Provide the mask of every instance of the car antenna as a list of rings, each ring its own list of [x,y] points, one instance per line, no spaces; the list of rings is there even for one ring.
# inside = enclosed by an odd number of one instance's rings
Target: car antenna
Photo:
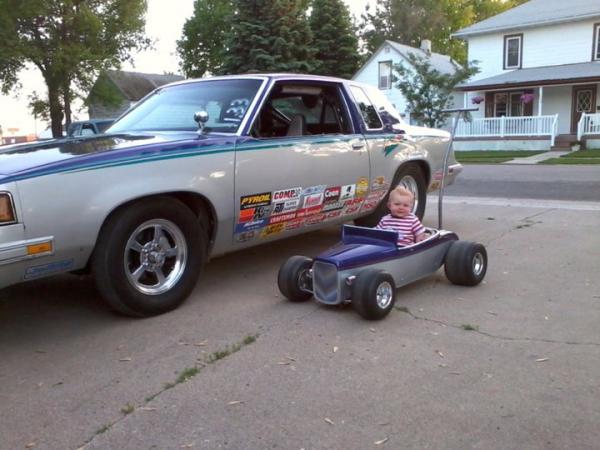
[[[476,107],[474,108],[465,108],[445,109],[441,112],[455,114],[451,133],[447,149],[444,155],[440,190],[438,198],[438,229],[442,229],[442,206],[446,174],[448,170],[448,161],[453,145],[454,138],[456,134],[456,130],[461,117],[462,116],[467,117],[470,112],[478,111],[480,109]]]

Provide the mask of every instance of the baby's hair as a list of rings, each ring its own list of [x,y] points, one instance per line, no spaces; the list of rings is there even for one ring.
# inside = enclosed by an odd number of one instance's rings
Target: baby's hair
[[[397,186],[397,187],[393,189],[390,193],[390,198],[394,194],[405,197],[410,197],[412,201],[413,199],[414,201],[414,194],[403,186]]]

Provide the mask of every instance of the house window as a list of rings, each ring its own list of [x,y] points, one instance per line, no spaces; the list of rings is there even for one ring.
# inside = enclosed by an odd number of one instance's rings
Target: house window
[[[594,25],[594,39],[592,59],[595,60],[600,60],[600,23]]]
[[[494,94],[494,117],[510,116],[512,117],[524,115],[523,103],[521,99],[523,92],[519,91],[515,92],[503,92]]]
[[[516,69],[521,68],[522,62],[522,46],[523,34],[518,35],[504,36],[504,69]]]
[[[391,79],[392,61],[385,61],[383,62],[379,62],[379,89],[386,90],[391,88]]]

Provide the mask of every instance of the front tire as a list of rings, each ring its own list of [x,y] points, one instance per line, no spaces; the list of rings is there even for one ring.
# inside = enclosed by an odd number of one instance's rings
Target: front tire
[[[312,266],[312,259],[302,256],[292,256],[281,266],[278,275],[278,286],[281,293],[289,300],[293,302],[304,302],[312,297],[312,282],[309,272]]]
[[[448,250],[445,259],[444,267],[447,278],[454,284],[468,286],[474,286],[480,283],[485,276],[487,269],[487,252],[485,248],[482,244],[464,241],[454,241]]]
[[[393,308],[396,298],[396,287],[393,278],[389,273],[375,269],[365,269],[358,274],[354,282],[352,290],[352,304],[355,310],[364,318],[368,320],[380,320],[387,316]]]
[[[145,317],[161,314],[177,308],[192,291],[205,261],[206,249],[206,237],[198,220],[189,208],[178,200],[166,197],[158,197],[133,204],[117,212],[108,219],[101,231],[92,260],[92,266],[98,288],[108,305],[118,312],[130,316]]]
[[[420,167],[415,164],[407,164],[398,171],[392,183],[390,190],[374,211],[367,216],[355,219],[356,225],[367,227],[373,227],[378,224],[381,218],[389,212],[387,204],[389,198],[389,194],[396,186],[402,186],[409,190],[414,195],[415,201],[412,212],[422,221],[425,211],[426,203],[427,185],[425,177]]]

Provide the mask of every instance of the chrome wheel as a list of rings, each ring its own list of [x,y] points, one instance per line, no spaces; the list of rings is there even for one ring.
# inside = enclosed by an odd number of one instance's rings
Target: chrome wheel
[[[158,295],[170,290],[181,278],[185,270],[188,258],[187,244],[183,233],[175,223],[165,219],[153,219],[143,223],[136,228],[129,238],[125,247],[124,258],[124,265],[127,279],[136,290],[146,295]]]
[[[419,191],[417,182],[415,178],[410,175],[404,175],[400,180],[397,186],[401,186],[407,189],[413,195],[414,199],[414,203],[412,213],[416,213],[418,209],[419,201]]]
[[[376,292],[376,297],[377,305],[382,309],[386,309],[390,304],[393,298],[393,289],[390,283],[385,281],[378,285]]]
[[[485,266],[485,261],[484,256],[480,253],[476,253],[473,258],[472,266],[473,274],[476,276],[480,276]]]

